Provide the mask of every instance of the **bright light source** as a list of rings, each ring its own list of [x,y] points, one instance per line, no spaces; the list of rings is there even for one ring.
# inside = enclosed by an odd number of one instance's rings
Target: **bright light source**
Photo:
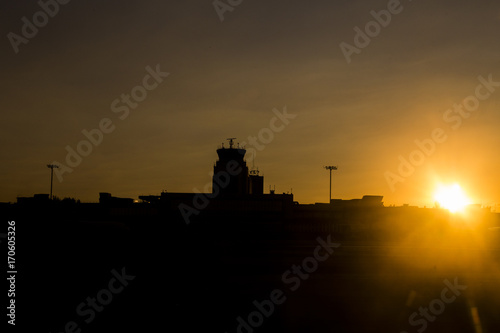
[[[449,186],[440,185],[435,193],[434,198],[442,208],[448,209],[449,211],[454,213],[456,212],[463,211],[466,206],[470,204],[470,201],[466,195],[458,184],[454,184]]]

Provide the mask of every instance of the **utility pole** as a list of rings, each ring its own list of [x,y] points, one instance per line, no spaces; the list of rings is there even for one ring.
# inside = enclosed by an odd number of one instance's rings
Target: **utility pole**
[[[51,177],[50,194],[50,200],[52,200],[52,196],[53,182],[53,169],[55,168],[59,168],[59,166],[54,164],[48,164],[47,167],[51,169]]]
[[[331,191],[332,175],[332,170],[337,170],[337,166],[325,166],[324,168],[330,171],[330,188],[329,199],[328,203],[331,203]]]

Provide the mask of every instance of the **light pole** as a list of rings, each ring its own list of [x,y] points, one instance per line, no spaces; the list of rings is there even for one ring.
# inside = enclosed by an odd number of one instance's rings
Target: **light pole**
[[[337,166],[325,166],[324,168],[330,171],[330,188],[329,199],[328,203],[331,203],[331,190],[332,174],[332,170],[337,170]]]
[[[51,169],[51,178],[50,195],[50,200],[52,200],[52,196],[53,180],[53,169],[55,168],[59,168],[59,166],[54,164],[48,164],[47,167]]]

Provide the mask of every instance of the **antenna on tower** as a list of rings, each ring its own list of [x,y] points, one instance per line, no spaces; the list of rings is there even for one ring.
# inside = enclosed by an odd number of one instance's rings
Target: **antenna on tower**
[[[230,149],[232,149],[234,144],[234,141],[233,140],[237,139],[235,138],[226,138],[228,139],[225,139],[229,141]]]

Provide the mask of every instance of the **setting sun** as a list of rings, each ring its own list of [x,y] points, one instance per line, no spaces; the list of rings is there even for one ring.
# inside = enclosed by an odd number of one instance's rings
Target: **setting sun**
[[[443,185],[439,186],[435,193],[434,198],[436,200],[440,207],[447,209],[451,212],[455,212],[462,211],[465,207],[471,203],[469,199],[458,184],[455,184],[446,186]]]

